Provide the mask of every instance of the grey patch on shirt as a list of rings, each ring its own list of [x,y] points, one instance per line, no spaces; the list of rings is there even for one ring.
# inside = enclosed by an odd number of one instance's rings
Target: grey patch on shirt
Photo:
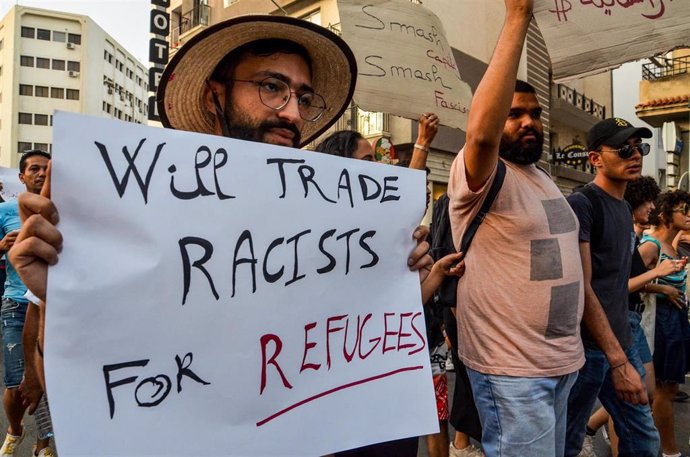
[[[540,281],[558,279],[563,278],[563,272],[560,245],[558,239],[554,238],[553,239],[531,240],[531,263],[530,280],[535,281]]]
[[[552,339],[572,336],[577,333],[578,322],[577,318],[580,286],[580,282],[576,281],[568,284],[552,287],[548,323],[545,335],[546,339]]]
[[[548,220],[550,233],[553,235],[568,233],[576,230],[577,227],[575,218],[569,205],[564,198],[556,198],[558,199],[547,200],[543,200],[542,203]]]

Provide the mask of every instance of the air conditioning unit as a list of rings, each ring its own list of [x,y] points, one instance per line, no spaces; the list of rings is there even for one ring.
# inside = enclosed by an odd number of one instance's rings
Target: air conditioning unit
[[[113,89],[109,87],[107,90],[108,95],[109,94],[113,94]]]
[[[69,49],[73,49],[75,48],[75,44],[70,42],[67,42],[66,44],[66,48]]]
[[[68,76],[71,77],[75,78],[79,77],[79,75],[80,73],[76,71],[68,71]]]

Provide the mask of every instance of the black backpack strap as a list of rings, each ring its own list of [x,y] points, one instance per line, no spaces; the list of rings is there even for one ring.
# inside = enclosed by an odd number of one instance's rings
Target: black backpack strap
[[[586,185],[576,191],[583,193],[591,203],[593,210],[593,215],[590,228],[590,244],[593,248],[599,245],[603,236],[603,209],[600,197],[591,185]]]
[[[479,227],[483,222],[498,194],[503,184],[506,172],[506,167],[503,161],[500,158],[497,163],[497,171],[493,182],[479,211],[469,225],[462,238],[460,247],[460,251],[467,255],[467,251]]]
[[[435,225],[434,232],[434,237],[432,240],[432,247],[443,247],[445,241],[449,235],[450,231],[450,225],[448,211],[449,213],[449,198],[446,193],[439,198],[434,205],[433,224]]]

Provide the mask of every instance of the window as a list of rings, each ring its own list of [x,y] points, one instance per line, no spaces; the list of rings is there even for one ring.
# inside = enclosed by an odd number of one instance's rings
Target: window
[[[81,35],[79,34],[75,34],[69,33],[68,36],[68,42],[80,45],[81,43]]]
[[[67,69],[70,71],[74,71],[79,72],[80,70],[80,62],[72,61],[68,61],[67,65]]]
[[[66,40],[66,34],[65,32],[57,31],[53,31],[53,41],[58,42],[62,42],[63,44]]]
[[[46,152],[49,152],[50,147],[49,144],[45,143],[34,143],[34,149]]]
[[[21,66],[34,67],[34,60],[33,56],[20,56],[20,64]]]
[[[0,39],[0,49],[1,51],[4,47],[4,40],[2,39]]]
[[[30,142],[20,142],[22,141],[18,142],[18,153],[23,153],[24,151],[32,149],[32,143]]]
[[[50,59],[38,57],[36,59],[36,67],[38,68],[49,69],[50,67]]]
[[[19,114],[18,112],[18,118],[19,124],[32,124],[32,114],[30,113],[24,113],[20,112]]]
[[[35,36],[35,29],[31,27],[21,27],[21,37],[30,38],[34,38]]]
[[[20,84],[19,89],[19,93],[20,95],[33,96],[33,87],[32,85],[28,85]]]
[[[49,119],[48,115],[44,114],[35,114],[34,117],[34,124],[37,125],[47,126],[48,124]]]
[[[65,98],[64,94],[64,90],[65,89],[61,88],[52,87],[51,90],[51,98],[61,99]]]
[[[66,89],[66,98],[70,100],[79,100],[79,90],[71,89]]]
[[[45,86],[35,86],[35,96],[40,97],[48,97],[49,92],[49,88]]]
[[[55,70],[60,70],[64,71],[66,67],[65,65],[65,61],[64,60],[54,59],[52,61],[52,69]]]
[[[37,29],[36,34],[36,39],[50,41],[51,36],[51,32],[50,30],[42,29]]]

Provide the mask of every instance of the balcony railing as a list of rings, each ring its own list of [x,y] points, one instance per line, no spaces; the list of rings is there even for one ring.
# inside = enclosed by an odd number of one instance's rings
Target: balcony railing
[[[340,23],[330,24],[329,22],[329,25],[327,27],[330,31],[340,36],[341,35],[342,35],[341,29],[341,25]]]
[[[181,15],[180,26],[181,34],[186,32],[197,26],[208,26],[209,24],[211,12],[211,7],[204,4],[199,4],[191,10]]]
[[[644,64],[642,67],[642,76],[644,80],[654,80],[669,76],[676,76],[690,73],[690,56],[684,56],[686,57],[672,58],[654,58],[652,62]]]
[[[598,104],[591,99],[571,88],[562,84],[557,84],[556,89],[558,98],[567,102],[599,119],[605,119],[606,115],[605,106]]]

